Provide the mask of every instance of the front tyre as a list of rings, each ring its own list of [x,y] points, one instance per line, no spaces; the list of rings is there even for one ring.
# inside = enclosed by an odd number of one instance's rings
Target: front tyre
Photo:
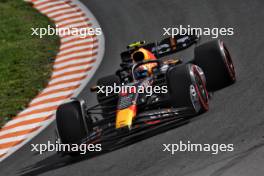
[[[196,113],[201,113],[207,111],[209,108],[209,104],[208,93],[206,89],[206,85],[202,70],[197,66],[193,64],[188,64],[184,65],[180,65],[172,68],[167,72],[167,76],[168,86],[170,97],[170,103],[173,107],[177,108],[182,107],[187,107],[189,108]]]
[[[87,136],[87,134],[85,124],[82,113],[81,106],[79,101],[73,101],[60,105],[56,113],[56,120],[58,133],[62,144],[80,144],[80,141]],[[63,153],[67,154],[71,156],[78,156],[80,152],[68,152],[64,151]]]

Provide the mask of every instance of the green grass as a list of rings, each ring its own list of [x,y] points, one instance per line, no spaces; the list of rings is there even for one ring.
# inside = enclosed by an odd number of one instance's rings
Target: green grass
[[[22,0],[0,0],[0,127],[9,120],[26,107],[29,102],[37,95],[39,91],[43,89],[47,83],[51,73],[53,59],[59,47],[59,40],[58,36],[46,36],[41,39],[37,36],[31,36],[32,31],[31,28],[46,27],[49,25],[53,25],[51,21],[46,17],[40,14],[27,3]]]

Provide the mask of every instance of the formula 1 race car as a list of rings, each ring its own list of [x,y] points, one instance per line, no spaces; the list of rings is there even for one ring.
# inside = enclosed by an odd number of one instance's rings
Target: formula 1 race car
[[[187,62],[181,60],[176,58],[165,58],[167,56],[189,47],[198,42],[198,37],[186,35],[163,39],[161,42],[147,44],[143,41],[133,43],[128,46],[126,51],[121,53],[121,60],[120,69],[114,74],[99,79],[96,86],[90,88],[92,92],[96,92],[97,96],[98,104],[92,107],[86,107],[85,101],[75,99],[60,105],[56,113],[57,131],[59,141],[64,144],[82,144],[101,143],[104,150],[111,150],[125,141],[129,140],[133,137],[152,132],[154,130],[168,125],[180,123],[198,114],[208,111],[209,107],[209,96],[208,92],[212,92],[221,89],[234,83],[236,79],[234,66],[230,55],[224,43],[219,40],[214,40],[194,47],[194,58]],[[68,155],[75,155],[77,154],[69,151]]]

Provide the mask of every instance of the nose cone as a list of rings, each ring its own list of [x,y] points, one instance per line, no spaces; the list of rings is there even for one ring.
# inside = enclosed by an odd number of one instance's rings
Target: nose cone
[[[132,105],[127,108],[120,110],[118,110],[116,118],[116,129],[122,128],[124,127],[128,127],[130,129],[132,125],[132,122],[134,118],[136,115],[136,105]]]

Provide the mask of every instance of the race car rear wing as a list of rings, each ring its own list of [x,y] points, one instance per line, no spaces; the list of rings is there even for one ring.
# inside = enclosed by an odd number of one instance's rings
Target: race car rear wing
[[[140,47],[142,47],[152,52],[158,58],[175,53],[182,50],[187,48],[191,46],[197,42],[198,41],[198,37],[195,35],[178,35],[173,38],[169,37],[164,39],[159,42],[155,43],[152,43],[144,44],[144,42],[135,42],[135,44],[130,44],[127,51],[121,53],[121,58],[123,62],[127,63],[132,62],[131,55],[132,53]]]

